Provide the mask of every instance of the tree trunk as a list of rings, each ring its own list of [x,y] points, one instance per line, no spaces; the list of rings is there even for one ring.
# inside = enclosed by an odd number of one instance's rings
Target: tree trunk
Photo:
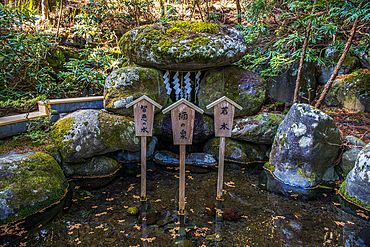
[[[293,105],[294,103],[298,103],[299,91],[301,77],[303,69],[304,60],[306,51],[307,50],[308,42],[310,34],[311,29],[312,19],[310,19],[306,30],[305,38],[302,50],[298,72],[296,81],[296,85],[294,95]],[[311,12],[311,16],[313,14],[315,9],[315,5],[316,1],[314,1],[314,4]],[[310,99],[309,100],[310,102]]]
[[[241,24],[241,11],[240,0],[236,0],[236,5],[238,16],[237,15],[238,24]]]
[[[316,108],[320,108],[321,106],[334,81],[339,72],[340,69],[347,55],[349,50],[354,36],[356,32],[356,28],[358,23],[358,17],[357,17],[354,22],[353,26],[351,30],[350,36],[347,41],[346,45],[340,58],[331,76],[326,84],[324,89],[320,96],[320,97],[315,106]]]
[[[51,19],[49,17],[49,5],[48,0],[43,0],[41,2],[42,14],[42,18],[43,20],[47,20]]]

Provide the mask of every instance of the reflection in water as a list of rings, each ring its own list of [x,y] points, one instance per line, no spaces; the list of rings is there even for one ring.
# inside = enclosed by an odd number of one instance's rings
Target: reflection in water
[[[216,195],[217,175],[214,171],[204,174],[186,173],[187,192],[186,217],[184,237],[186,237],[186,243],[199,247],[218,246],[222,247],[235,246],[278,246],[362,246],[359,236],[360,230],[370,228],[370,222],[347,213],[338,208],[331,198],[330,194],[323,195],[319,200],[311,201],[300,201],[292,197],[288,198],[265,191],[258,186],[260,170],[248,171],[241,169],[226,169],[224,176],[224,189],[222,207],[235,209],[240,218],[233,221],[221,220],[221,216],[211,216],[206,213],[205,206],[209,203],[215,202]],[[178,204],[178,173],[159,169],[147,174],[147,204],[151,208],[144,207],[140,200],[140,177],[136,177],[139,172],[129,175],[121,175],[110,185],[102,189],[91,191],[92,196],[84,200],[76,198],[68,213],[57,218],[50,224],[42,227],[21,242],[28,246],[128,246],[167,246],[172,247],[178,241],[181,234],[177,212]],[[146,222],[135,216],[127,213],[128,207],[141,207],[144,214]],[[222,241],[216,241],[206,237],[219,232]],[[216,209],[222,208],[216,201]],[[187,227],[191,223],[194,227]]]
[[[148,239],[147,231],[147,227],[146,220],[147,222],[146,207],[146,200],[142,200],[141,203],[141,210],[142,228],[142,245],[143,247],[147,247],[148,245],[148,244],[147,237]]]

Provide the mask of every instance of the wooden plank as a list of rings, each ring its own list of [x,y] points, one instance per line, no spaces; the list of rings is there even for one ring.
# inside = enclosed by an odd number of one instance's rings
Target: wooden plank
[[[186,145],[180,145],[180,169],[179,187],[179,210],[180,214],[184,214],[185,208],[185,153]]]
[[[171,110],[171,118],[173,135],[173,139],[174,145],[190,145],[192,144],[193,132],[194,121],[195,115],[195,111],[191,108],[185,104],[180,104],[175,108]]]
[[[135,130],[136,136],[152,136],[153,129],[154,111],[155,106],[149,102],[145,100],[141,100],[141,101],[134,105],[134,112],[135,126]]]
[[[218,173],[217,192],[217,198],[220,199],[221,199],[222,195],[223,182],[224,168],[224,163],[225,145],[225,137],[220,137],[219,154],[219,162]]]
[[[238,105],[238,104],[227,97],[225,96],[224,96],[220,98],[206,106],[207,109],[209,109],[222,102],[222,101],[226,101],[233,105],[235,107],[239,109],[240,110],[244,109],[241,107],[243,106]]]
[[[162,113],[165,114],[170,111],[177,107],[178,106],[182,104],[186,104],[186,105],[194,110],[198,111],[199,113],[203,114],[204,111],[200,108],[196,106],[188,101],[184,99],[181,99],[177,101],[163,110]]]
[[[30,120],[31,119],[46,117],[49,115],[43,113],[37,112],[32,112],[27,115],[26,113],[22,114],[15,115],[11,116],[3,117],[0,118],[0,126],[9,124],[21,122]]]
[[[146,136],[141,136],[141,198],[142,200],[146,200]]]
[[[135,104],[141,102],[139,101],[145,100],[152,104],[158,108],[161,109],[162,107],[162,106],[147,96],[145,95],[141,96],[141,97],[126,105],[126,108],[128,108]]]
[[[103,100],[104,98],[104,96],[93,96],[91,97],[82,97],[72,98],[56,99],[52,99],[45,101],[38,101],[39,104],[52,104],[69,103],[77,102],[88,101]]]
[[[218,137],[230,137],[232,132],[234,114],[235,110],[235,107],[227,101],[223,101],[214,106],[214,116],[215,132],[215,136]]]

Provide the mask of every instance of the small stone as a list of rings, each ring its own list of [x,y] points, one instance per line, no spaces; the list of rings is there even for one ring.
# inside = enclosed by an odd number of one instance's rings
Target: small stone
[[[127,213],[131,215],[135,215],[134,216],[139,214],[139,209],[136,207],[130,207],[127,209]]]
[[[208,203],[205,207],[207,215],[212,216],[214,216],[216,212],[215,205],[215,204],[211,202],[212,203]]]
[[[234,209],[223,209],[223,219],[226,220],[230,221],[237,220],[239,217],[236,210]]]
[[[360,139],[354,136],[349,136],[351,135],[345,137],[345,139],[353,145],[362,147],[366,146],[366,143]]]
[[[346,176],[353,168],[357,159],[358,155],[360,152],[360,150],[358,148],[354,147],[343,153],[342,158],[340,165],[344,175]]]
[[[157,220],[158,222],[159,216],[159,212],[157,211],[153,211],[151,212],[146,212],[145,216],[146,218],[146,224],[148,225],[152,225],[156,224]],[[141,220],[143,220],[143,215],[141,215]]]

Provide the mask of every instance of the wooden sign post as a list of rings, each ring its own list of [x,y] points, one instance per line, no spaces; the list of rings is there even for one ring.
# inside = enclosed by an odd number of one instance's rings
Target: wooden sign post
[[[207,109],[214,107],[215,136],[220,137],[219,154],[218,180],[217,187],[217,199],[221,201],[222,195],[223,180],[224,166],[225,142],[225,137],[230,137],[232,131],[235,108],[236,107],[242,111],[242,107],[236,103],[225,96],[224,96],[219,99],[206,106]]]
[[[146,200],[146,136],[152,136],[153,129],[154,111],[155,107],[161,108],[163,107],[145,95],[144,95],[132,102],[126,105],[126,108],[133,106],[135,123],[135,132],[136,136],[141,136],[141,200],[144,201]]]
[[[185,207],[185,147],[192,144],[194,121],[195,115],[195,111],[197,111],[203,115],[203,110],[184,99],[181,99],[168,107],[162,111],[165,115],[169,111],[171,111],[171,117],[173,136],[174,145],[180,145],[180,170],[179,193],[179,213],[184,215]]]

